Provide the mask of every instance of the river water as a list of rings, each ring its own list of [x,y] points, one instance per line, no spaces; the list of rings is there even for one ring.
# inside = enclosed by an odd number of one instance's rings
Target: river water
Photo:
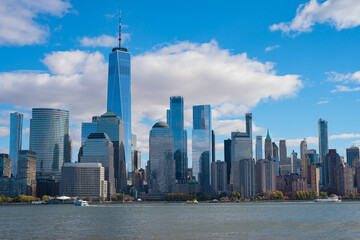
[[[360,239],[360,202],[324,203],[302,202],[265,202],[257,203],[202,203],[194,205],[175,203],[100,205],[85,207],[76,207],[72,205],[40,205],[0,206],[0,239]]]

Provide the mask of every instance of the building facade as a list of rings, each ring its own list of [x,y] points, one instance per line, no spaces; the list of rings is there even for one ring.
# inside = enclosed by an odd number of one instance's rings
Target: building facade
[[[308,149],[308,147],[306,139],[305,138],[301,141],[300,146],[300,156],[301,160],[303,160]]]
[[[337,153],[335,149],[330,149],[324,160],[324,172],[325,188],[330,192],[335,192],[336,190],[335,172],[335,168],[336,168],[340,165],[341,161],[339,154]]]
[[[269,132],[269,128],[267,131],[267,135],[265,141],[265,159],[268,159],[270,162],[273,157],[273,146],[271,138]]]
[[[276,189],[276,173],[275,168],[276,166],[275,162],[267,160],[268,159],[262,159],[256,162],[256,193],[270,193],[275,191]]]
[[[256,161],[261,160],[259,159],[263,159],[263,155],[262,151],[263,153],[262,142],[262,136],[256,136]]]
[[[298,161],[297,153],[293,150],[290,157],[291,161],[290,160],[291,171],[292,173],[296,173],[298,172],[297,159]]]
[[[126,191],[127,183],[127,179],[126,174],[127,176],[126,159],[126,146],[124,138],[125,135],[124,124],[120,117],[113,112],[109,111],[102,115],[99,120],[97,130],[98,133],[106,133],[112,143],[114,149],[113,158],[113,162],[116,193],[122,193]],[[111,185],[111,181],[107,180],[109,185]],[[106,168],[104,164],[102,165]]]
[[[336,192],[338,195],[345,196],[349,196],[350,193],[354,193],[356,197],[357,192],[357,189],[354,188],[354,178],[352,173],[352,169],[344,164],[342,161],[334,170],[335,176],[335,182]]]
[[[36,157],[37,169],[36,167],[37,176],[42,177],[54,176],[57,180],[61,178],[61,168],[64,162],[68,162],[69,154],[69,112],[66,110],[43,108],[32,108],[32,118],[30,121],[30,150],[36,153]]]
[[[226,163],[227,167],[227,182],[228,186],[230,183],[231,167],[231,139],[226,139],[228,140],[224,140],[224,159]]]
[[[93,200],[104,200],[108,197],[107,190],[107,182],[105,179],[105,170],[101,163],[65,163],[62,169],[61,194],[66,196],[75,197],[85,197],[89,196]]]
[[[233,183],[232,188],[232,190],[240,193],[242,197],[250,199],[255,197],[256,189],[255,168],[255,162],[253,158],[249,159],[243,159],[239,161],[233,161],[232,164],[232,173],[238,173],[233,175],[232,176]]]
[[[116,183],[114,173],[114,148],[112,142],[106,133],[91,133],[88,137],[83,147],[83,154],[81,157],[81,163],[101,163],[102,167],[104,167],[105,175],[105,179],[107,182],[107,193],[109,198],[116,193]]]
[[[150,132],[149,145],[149,172],[150,170],[149,179],[149,193],[172,193],[175,183],[175,170],[174,149],[174,145],[173,141],[174,137],[169,125],[164,122],[156,122],[153,126]]]
[[[109,55],[108,82],[107,101],[107,112],[111,111],[115,113],[120,118],[123,123],[124,133],[124,140],[125,158],[127,166],[127,172],[131,172],[131,139],[132,135],[131,120],[131,55],[126,48],[121,47],[121,37],[119,37],[119,47],[113,48],[111,53]]]
[[[23,119],[23,114],[16,112],[10,114],[10,139],[9,150],[10,156],[8,157],[12,160],[11,169],[12,175],[16,177],[17,172],[18,160],[18,153],[21,149],[22,145],[22,139]]]
[[[212,141],[211,118],[211,109],[210,105],[201,105],[197,106],[193,106],[193,119],[192,142],[192,162],[193,174],[198,182],[200,183],[201,191],[205,193],[210,191],[211,177],[211,168],[212,146]]]
[[[176,163],[176,182],[181,183],[185,183],[187,180],[187,169],[188,165],[187,150],[187,132],[184,128],[184,100],[182,96],[171,96],[170,99],[170,110],[167,110],[167,123],[170,127],[172,131],[173,135],[174,152],[174,156]]]
[[[98,116],[93,116],[92,118],[92,122],[82,122],[81,129],[81,144],[82,146],[85,142],[87,138],[91,133],[95,133],[97,132],[97,128],[100,117]]]
[[[216,194],[218,194],[222,192],[226,192],[228,191],[227,176],[227,169],[226,162],[217,160],[219,161],[213,162],[211,164],[211,182],[212,192]]]
[[[325,177],[322,178],[322,186],[326,186],[326,177],[325,169],[326,169],[325,164],[325,158],[327,155],[329,151],[328,146],[328,123],[327,121],[320,118],[318,121],[318,126],[319,146],[319,159],[322,166],[322,175],[325,176]]]
[[[360,150],[358,147],[354,146],[350,147],[352,148],[347,148],[346,151],[346,159],[349,166],[352,167],[353,164],[352,164],[354,160],[359,160],[359,156]]]
[[[279,143],[279,159],[280,165],[285,165],[287,161],[287,147],[286,140],[280,140]]]

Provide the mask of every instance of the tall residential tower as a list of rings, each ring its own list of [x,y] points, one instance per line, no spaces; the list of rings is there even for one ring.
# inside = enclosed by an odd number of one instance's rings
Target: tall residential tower
[[[18,153],[21,149],[22,145],[22,137],[23,119],[23,115],[17,112],[15,112],[10,114],[10,145],[9,143],[10,148],[9,151],[10,155],[9,157],[12,161],[11,168],[11,172],[13,176],[17,176],[18,157]]]

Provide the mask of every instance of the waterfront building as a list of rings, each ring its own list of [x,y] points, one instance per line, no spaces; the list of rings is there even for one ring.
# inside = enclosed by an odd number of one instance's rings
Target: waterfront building
[[[341,163],[334,169],[335,177],[335,181],[336,193],[339,195],[344,196],[348,196],[351,192],[355,194],[355,197],[357,193],[357,189],[354,186],[354,179],[351,168],[345,165],[343,161],[341,161]]]
[[[346,148],[346,159],[349,166],[351,167],[353,162],[355,159],[359,160],[359,156],[360,150],[358,147],[354,146],[350,147],[352,148]]]
[[[322,166],[322,175],[326,177],[325,170],[326,169],[325,164],[325,158],[329,151],[328,146],[328,123],[327,121],[320,118],[318,121],[318,126],[319,146],[319,159]],[[326,179],[324,178],[322,178],[322,186],[326,186]]]
[[[271,161],[271,160],[273,157],[273,146],[271,138],[269,132],[269,128],[267,131],[267,135],[265,141],[265,159],[267,159]]]
[[[293,150],[291,154],[291,158],[290,156],[291,160],[290,162],[291,168],[291,172],[293,173],[297,173],[298,165],[297,167],[297,162],[298,158],[297,157],[297,153]]]
[[[88,137],[83,147],[83,154],[81,157],[81,163],[101,163],[104,168],[105,174],[105,179],[107,182],[107,188],[108,186],[107,193],[109,198],[116,193],[116,183],[114,173],[114,149],[113,144],[109,137],[108,137],[107,133],[91,133]]]
[[[306,178],[308,178],[308,167],[312,165],[315,165],[319,163],[319,155],[317,154],[315,149],[310,149],[305,152],[302,162],[303,160],[303,171],[302,176]]]
[[[9,158],[9,154],[0,153],[0,178],[5,177],[10,178],[11,176],[11,159]]]
[[[176,181],[179,183],[185,183],[187,180],[187,169],[188,165],[187,150],[187,132],[184,128],[184,100],[182,96],[171,96],[170,99],[170,110],[167,110],[167,123],[170,127],[172,131],[173,135],[174,152],[174,156],[176,164]]]
[[[218,194],[222,192],[227,192],[228,190],[227,185],[227,168],[226,163],[227,162],[218,160],[219,161],[213,162],[211,164],[211,182],[212,192],[216,194]]]
[[[111,53],[109,55],[108,82],[107,101],[107,112],[111,111],[115,113],[120,118],[123,123],[124,133],[124,144],[125,158],[127,169],[125,172],[129,172],[131,169],[131,140],[132,136],[131,125],[131,54],[127,50],[127,49],[121,46],[121,15],[120,13],[119,32],[119,43],[118,47],[113,48]],[[112,137],[109,135],[110,139]]]
[[[287,147],[286,140],[280,140],[279,143],[279,159],[280,165],[285,165],[287,161]]]
[[[263,149],[262,146],[262,136],[256,136],[256,161],[261,160],[259,159],[263,159],[262,154]]]
[[[149,193],[172,193],[175,182],[175,172],[174,147],[174,139],[172,131],[167,123],[163,122],[156,122],[153,126],[150,132],[149,145],[149,172],[150,170],[149,179]]]
[[[36,153],[36,162],[37,166],[36,171],[38,177],[46,177],[53,176],[57,179],[61,179],[61,168],[64,162],[68,162],[69,152],[69,111],[65,110],[45,108],[32,108],[32,118],[30,121],[30,150]]]
[[[102,115],[99,120],[97,130],[98,133],[106,133],[112,143],[113,149],[113,163],[116,193],[122,193],[126,191],[127,185],[127,179],[126,175],[127,173],[126,164],[125,143],[124,136],[125,132],[124,128],[124,124],[119,116],[117,116],[113,111],[109,111]],[[113,183],[107,179],[109,186]],[[105,168],[106,170],[106,165],[102,164]]]
[[[324,173],[325,189],[326,187],[327,191],[333,191],[334,193],[336,187],[335,174],[335,168],[339,166],[341,162],[340,156],[339,155],[336,151],[336,149],[330,149],[324,160],[324,164],[323,166],[325,167],[324,171],[325,175]]]
[[[256,162],[256,193],[270,193],[275,191],[276,189],[276,173],[275,169],[276,165],[275,162],[267,160],[268,159],[260,159],[260,160]]]
[[[231,139],[226,139],[228,140],[224,140],[224,159],[226,163],[227,167],[227,182],[228,186],[230,183],[231,167]]]
[[[132,150],[132,172],[136,172],[135,171],[140,169],[141,167],[141,151],[137,150]]]
[[[13,176],[16,176],[17,172],[18,160],[18,152],[21,150],[22,146],[22,140],[23,120],[23,114],[16,112],[12,113],[10,113],[10,136],[9,153],[9,157],[12,161],[11,166],[11,172]]]
[[[18,154],[18,167],[17,178],[20,184],[21,188],[21,193],[19,194],[26,195],[30,195],[35,196],[36,194],[36,161],[37,161],[35,152],[28,150],[20,150]]]
[[[319,195],[320,189],[320,169],[317,165],[313,165],[308,166],[308,177],[306,178],[307,180],[308,186],[308,190],[311,191],[316,191]]]
[[[92,200],[99,201],[105,200],[107,197],[107,182],[105,179],[105,170],[101,163],[65,163],[62,169],[61,194],[62,195],[73,197],[90,197]]]
[[[253,158],[249,159],[244,159],[237,161],[233,161],[232,164],[232,175],[233,191],[239,192],[243,198],[254,198],[255,196],[255,190],[256,186],[255,181],[255,162]]]
[[[216,158],[215,155],[216,151],[215,150],[216,145],[215,140],[215,134],[214,130],[212,130],[212,134],[211,138],[212,142],[212,162],[213,162],[217,161],[214,159]]]
[[[300,156],[301,160],[304,160],[305,155],[308,149],[308,147],[306,139],[305,138],[301,141],[300,146]]]
[[[95,133],[97,132],[97,128],[100,117],[101,116],[93,116],[92,118],[92,122],[82,122],[81,129],[81,147],[84,144],[87,138],[91,133]]]
[[[253,159],[252,144],[252,114],[247,112],[246,117],[246,132],[239,132],[239,131],[231,133],[231,168],[230,183],[232,186],[234,191],[240,192],[244,197],[251,198],[255,193],[255,164]]]
[[[210,105],[200,105],[196,106],[193,106],[193,119],[192,142],[192,164],[193,174],[198,182],[200,183],[200,188],[203,193],[210,192],[211,176],[211,163],[212,149],[212,145],[211,114],[211,109]]]

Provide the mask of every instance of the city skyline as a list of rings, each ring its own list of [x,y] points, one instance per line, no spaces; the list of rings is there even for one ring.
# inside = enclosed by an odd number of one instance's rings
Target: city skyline
[[[356,44],[346,37],[356,39],[360,32],[356,24],[345,29],[329,27],[329,23],[319,24],[313,19],[315,26],[305,33],[299,30],[289,29],[290,25],[275,25],[295,19],[299,3],[285,3],[274,12],[277,17],[266,15],[269,19],[263,23],[254,22],[251,29],[240,23],[255,19],[249,14],[254,10],[256,3],[246,3],[245,7],[234,3],[234,9],[246,8],[250,13],[242,15],[230,12],[228,18],[221,13],[222,19],[210,30],[207,26],[213,21],[210,17],[214,10],[203,14],[207,22],[195,20],[202,28],[201,34],[185,20],[183,24],[187,25],[187,34],[180,26],[176,16],[168,18],[170,23],[157,24],[168,12],[149,17],[145,7],[134,6],[130,3],[99,6],[96,12],[84,8],[84,4],[58,1],[63,4],[53,12],[41,11],[50,16],[48,20],[29,19],[37,24],[49,24],[48,36],[38,41],[21,42],[1,37],[0,53],[4,57],[0,69],[0,83],[5,93],[0,99],[0,152],[9,152],[9,113],[17,111],[24,114],[23,149],[29,149],[29,121],[32,107],[55,107],[70,111],[70,134],[74,144],[73,160],[81,143],[81,122],[87,122],[94,116],[106,111],[107,55],[117,44],[118,13],[122,10],[124,27],[123,44],[132,54],[133,69],[136,74],[132,76],[133,85],[133,132],[138,136],[139,148],[142,152],[142,168],[148,157],[148,132],[154,122],[164,120],[169,96],[184,96],[184,127],[188,134],[187,139],[191,140],[192,115],[192,105],[209,104],[213,107],[213,129],[216,135],[216,159],[223,160],[223,140],[229,138],[232,131],[244,131],[243,113],[250,112],[254,115],[254,135],[266,136],[266,128],[270,129],[272,140],[277,144],[280,139],[286,139],[289,154],[294,150],[300,155],[300,143],[303,138],[307,139],[309,149],[318,149],[317,122],[320,117],[329,122],[329,149],[336,149],[341,156],[346,156],[346,149],[354,144],[359,146],[360,136],[355,118],[345,118],[348,109],[355,108],[359,105],[356,89],[358,65]],[[194,63],[194,55],[199,56],[200,62],[211,67],[213,76],[208,78],[203,65]],[[263,84],[258,90],[247,84],[247,72],[256,76],[248,78],[255,84]],[[239,70],[227,72],[220,67],[225,62]],[[325,53],[333,44],[341,42],[341,50],[331,48],[333,52]],[[90,28],[84,23],[95,16],[96,23]],[[201,83],[192,90],[184,86],[195,83],[194,79]],[[194,4],[194,10],[187,10],[191,16],[202,6]],[[191,166],[191,142],[188,141],[189,166]],[[204,84],[222,82],[224,86],[216,85],[211,87]],[[173,23],[176,33],[169,33],[168,28]],[[72,63],[63,66],[58,63],[62,60]],[[320,41],[322,34],[330,37],[325,41]],[[157,30],[150,32],[144,28],[151,26]],[[286,35],[287,28],[291,34],[299,35],[290,37]],[[262,34],[266,40],[257,39],[258,34]],[[28,54],[27,59],[18,58],[22,54]],[[106,42],[104,36],[110,36],[110,43]],[[160,70],[154,64],[163,63]],[[178,67],[187,74],[177,72]],[[238,75],[240,79],[234,79],[232,75]],[[284,31],[283,36],[276,30]],[[26,79],[31,85],[24,84]],[[79,11],[79,16],[72,12]],[[311,40],[312,46],[306,43]],[[207,86],[203,92],[199,90]],[[26,92],[20,89],[31,90]]]

